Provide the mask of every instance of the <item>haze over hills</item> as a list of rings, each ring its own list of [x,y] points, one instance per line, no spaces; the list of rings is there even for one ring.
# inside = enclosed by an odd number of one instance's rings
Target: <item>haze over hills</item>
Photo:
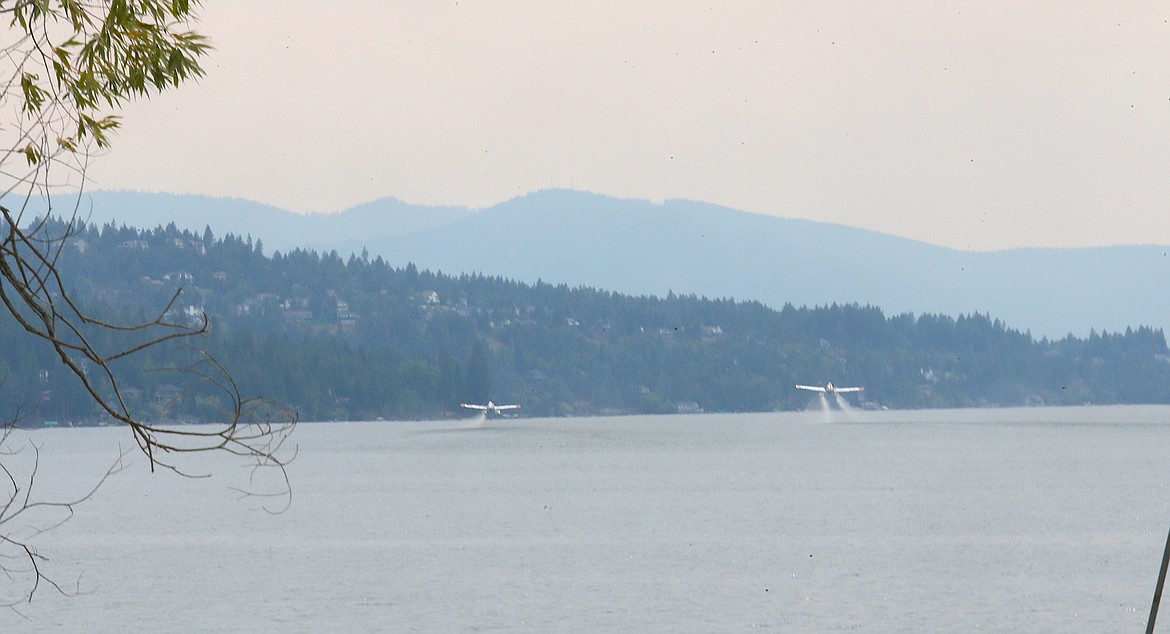
[[[432,207],[413,205],[391,198],[385,198],[332,214],[299,214],[271,206],[242,199],[156,193],[124,192],[94,192],[85,194],[78,206],[76,197],[64,196],[54,199],[54,215],[61,216],[71,213],[76,204],[79,218],[99,225],[111,222],[132,227],[148,229],[174,222],[178,228],[200,231],[209,226],[216,235],[232,234],[263,239],[269,251],[278,250],[285,252],[298,247],[340,252],[359,251],[367,240],[409,234],[444,225],[473,214],[474,210],[458,207]],[[38,200],[32,209],[39,214],[44,208],[44,201]]]
[[[337,213],[305,216],[243,200],[157,194],[99,192],[88,194],[81,214],[97,225],[109,222],[144,228],[175,223],[177,227],[201,232],[208,225],[217,237],[229,233],[261,240],[267,253],[302,248],[338,252],[344,256],[365,250],[397,267],[407,264],[451,274],[476,272],[527,282],[541,281],[593,287],[631,294],[684,294],[760,301],[773,307],[854,303],[878,305],[886,314],[931,312],[951,315],[983,313],[1039,337],[1087,336],[1091,330],[1115,332],[1142,325],[1165,329],[1170,323],[1170,295],[1151,291],[1170,287],[1170,247],[1126,246],[1072,249],[1022,249],[992,252],[964,252],[861,229],[747,213],[707,203],[673,200],[660,204],[565,190],[546,190],[483,209],[416,206],[389,197]]]

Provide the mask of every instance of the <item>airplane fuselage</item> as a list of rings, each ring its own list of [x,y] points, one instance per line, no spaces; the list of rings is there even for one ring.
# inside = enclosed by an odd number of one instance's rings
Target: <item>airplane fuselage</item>
[[[864,387],[837,387],[831,382],[827,382],[824,386],[796,385],[797,389],[816,392],[824,394],[833,394],[853,392],[860,392],[864,391]]]
[[[519,409],[520,405],[514,404],[502,405],[498,405],[489,400],[486,405],[463,403],[459,405],[464,408],[483,412],[487,414],[501,415],[503,411],[508,410]]]

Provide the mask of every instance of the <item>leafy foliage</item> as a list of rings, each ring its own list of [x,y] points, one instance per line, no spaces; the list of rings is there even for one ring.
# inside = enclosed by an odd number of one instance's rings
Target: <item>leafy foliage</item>
[[[209,433],[176,432],[151,426],[132,414],[117,371],[127,358],[155,347],[167,349],[207,331],[205,315],[193,316],[184,322],[167,317],[179,296],[153,296],[155,311],[143,309],[133,318],[119,321],[82,307],[71,294],[71,276],[59,267],[62,250],[73,228],[69,223],[24,222],[24,205],[32,191],[49,192],[60,185],[51,175],[64,166],[83,179],[90,144],[102,149],[108,145],[106,133],[118,124],[113,115],[99,113],[100,108],[115,109],[127,100],[167,88],[202,73],[197,59],[209,50],[206,40],[183,26],[192,18],[192,3],[185,0],[108,0],[90,3],[74,0],[0,0],[0,14],[10,15],[10,41],[5,47],[5,58],[11,62],[6,90],[0,94],[2,104],[17,106],[16,125],[3,131],[17,136],[13,150],[0,159],[23,153],[30,171],[20,173],[5,163],[0,173],[10,181],[0,199],[0,301],[22,335],[51,359],[42,362],[40,374],[43,385],[62,367],[74,389],[105,417],[129,426],[138,445],[154,465],[175,466],[160,460],[162,455],[214,450],[238,453],[271,463],[271,443],[284,435],[244,430],[255,411],[220,365],[207,355],[190,360],[190,376],[222,396],[224,426]],[[11,396],[25,399],[37,391]]]
[[[107,148],[119,120],[113,112],[130,99],[147,96],[202,74],[198,59],[210,49],[205,38],[185,28],[196,3],[185,0],[0,0],[0,14],[9,17],[9,29],[0,40],[5,65],[0,73],[0,108],[6,115],[0,127],[0,295],[6,329],[2,337],[12,354],[5,361],[11,382],[1,375],[8,423],[20,423],[26,414],[64,412],[63,402],[80,415],[125,424],[153,468],[159,466],[183,473],[174,457],[213,451],[245,458],[254,468],[271,467],[286,486],[285,458],[277,455],[295,420],[269,401],[245,398],[223,366],[205,352],[188,349],[183,372],[194,407],[221,424],[198,430],[162,428],[139,416],[119,372],[141,367],[132,357],[149,351],[155,357],[208,331],[204,314],[170,319],[179,294],[159,298],[152,311],[139,302],[133,317],[119,322],[76,301],[72,289],[78,282],[62,269],[59,262],[73,226],[26,219],[28,198],[37,193],[51,201],[62,187],[83,191],[90,152]],[[43,583],[64,591],[40,569],[45,557],[15,528],[40,509],[71,510],[88,495],[70,502],[48,502],[31,495],[40,463],[34,460],[26,473],[14,468],[18,451],[9,447],[11,424],[0,435],[0,577],[16,588],[15,600],[0,586],[0,604],[9,607],[30,598]],[[74,211],[79,200],[76,193],[70,199]]]
[[[25,122],[20,129],[21,151],[29,165],[41,165],[62,151],[74,153],[89,139],[100,149],[109,146],[109,132],[120,125],[116,115],[100,112],[104,108],[115,109],[131,98],[146,96],[204,74],[198,60],[211,48],[205,37],[186,28],[196,4],[185,0],[108,0],[102,3],[76,0],[0,0],[0,14],[9,14],[12,40],[6,47],[6,58],[12,62],[7,83],[11,88],[3,93],[3,101],[16,100]]]

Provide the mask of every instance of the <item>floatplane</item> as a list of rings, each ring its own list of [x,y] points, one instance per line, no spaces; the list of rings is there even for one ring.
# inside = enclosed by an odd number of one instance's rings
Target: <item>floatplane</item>
[[[460,403],[461,407],[482,412],[486,415],[502,415],[503,411],[518,409],[522,406],[516,404],[498,405],[489,400],[486,405],[465,403]]]
[[[860,392],[864,391],[864,387],[841,387],[835,386],[831,381],[822,386],[811,386],[798,384],[794,387],[798,389],[816,392],[824,394],[835,394],[855,392]]]
[[[830,408],[829,399],[832,398],[842,410],[846,410],[851,409],[842,394],[846,393],[863,392],[865,388],[858,386],[845,387],[835,386],[831,381],[822,386],[806,385],[797,384],[795,387],[800,390],[810,391],[818,394],[821,406],[826,411]]]

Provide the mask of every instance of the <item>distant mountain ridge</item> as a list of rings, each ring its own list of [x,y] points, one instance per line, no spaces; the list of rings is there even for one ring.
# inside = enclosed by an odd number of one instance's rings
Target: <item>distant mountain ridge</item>
[[[673,200],[660,204],[565,190],[542,190],[482,210],[412,205],[389,197],[337,213],[305,216],[244,200],[161,194],[102,192],[87,194],[80,214],[91,222],[149,228],[174,222],[177,227],[201,232],[208,225],[217,237],[229,233],[261,240],[267,253],[300,248],[380,256],[390,264],[453,273],[480,273],[528,282],[540,281],[587,286],[635,295],[676,293],[759,301],[773,307],[854,303],[875,305],[888,314],[930,312],[951,315],[983,313],[1039,337],[1086,336],[1091,330],[1116,332],[1143,325],[1165,329],[1170,323],[1170,294],[1153,290],[1170,288],[1170,248],[1159,246],[1124,246],[1072,249],[1020,249],[979,253],[963,252],[871,231],[830,224],[753,214],[707,203]]]
[[[242,199],[156,193],[98,191],[84,194],[77,211],[82,219],[99,225],[114,222],[119,225],[148,229],[173,223],[179,228],[200,231],[209,226],[216,235],[232,234],[257,238],[273,245],[269,250],[289,251],[296,247],[344,251],[352,249],[359,253],[365,240],[414,233],[450,223],[470,215],[475,211],[459,207],[435,207],[414,205],[389,197],[356,206],[334,214],[299,214],[275,207]],[[72,213],[76,198],[63,196],[54,200],[54,216]],[[38,201],[33,210],[39,213],[44,209],[44,201]]]

